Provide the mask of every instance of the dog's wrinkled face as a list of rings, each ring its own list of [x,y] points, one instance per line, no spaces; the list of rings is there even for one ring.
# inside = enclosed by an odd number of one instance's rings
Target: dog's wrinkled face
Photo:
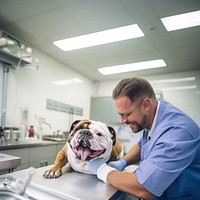
[[[73,128],[72,133],[72,135],[68,142],[69,142],[69,146],[75,155],[76,159],[77,159],[83,162],[99,157],[102,157],[108,159],[112,150],[113,141],[112,138],[113,136],[109,130],[109,129],[104,123],[93,121],[82,121],[84,122],[80,122]]]

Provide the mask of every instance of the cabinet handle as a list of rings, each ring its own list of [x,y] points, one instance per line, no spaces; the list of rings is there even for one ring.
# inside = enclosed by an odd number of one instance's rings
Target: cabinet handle
[[[43,167],[48,165],[48,161],[47,160],[43,160],[41,161],[40,162],[40,167]]]
[[[46,160],[44,160],[45,166],[49,165],[48,164],[48,161]]]

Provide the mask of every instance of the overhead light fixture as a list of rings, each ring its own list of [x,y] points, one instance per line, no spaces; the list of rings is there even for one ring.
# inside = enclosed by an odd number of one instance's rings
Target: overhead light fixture
[[[198,26],[200,25],[200,11],[196,11],[192,12],[176,15],[163,18],[161,18],[161,20],[168,32],[169,31],[170,31],[182,29],[191,27]]]
[[[81,82],[83,81],[78,78],[71,78],[73,79],[68,79],[56,81],[51,82],[55,85],[60,86],[67,85],[75,83],[83,83]]]
[[[195,77],[186,77],[182,78],[170,79],[154,80],[150,81],[152,83],[171,83],[184,82],[191,81],[195,81]]]
[[[161,59],[157,59],[159,60],[154,60],[141,62],[126,64],[122,65],[112,66],[101,68],[98,69],[99,72],[104,75],[108,75],[112,74],[123,73],[132,71],[136,71],[148,69],[164,67],[166,66],[166,63]]]
[[[130,25],[112,29],[94,33],[89,34],[75,37],[61,40],[57,41],[55,41],[52,43],[64,51],[68,51],[73,50],[80,49],[88,47],[100,45],[114,42],[131,39],[144,36],[144,34],[141,30],[137,24],[133,24],[135,25]]]
[[[176,87],[164,88],[161,90],[167,91],[180,90],[194,89],[198,88],[197,87],[196,85],[190,85],[188,86],[184,86]]]

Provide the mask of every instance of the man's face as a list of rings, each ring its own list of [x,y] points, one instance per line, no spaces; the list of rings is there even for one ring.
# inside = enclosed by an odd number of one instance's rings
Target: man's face
[[[124,123],[130,126],[132,132],[136,133],[144,129],[147,119],[146,115],[142,112],[142,109],[143,99],[138,99],[136,102],[132,103],[130,99],[126,96],[125,96],[115,99],[114,101],[116,109],[116,110],[120,116],[120,123]]]

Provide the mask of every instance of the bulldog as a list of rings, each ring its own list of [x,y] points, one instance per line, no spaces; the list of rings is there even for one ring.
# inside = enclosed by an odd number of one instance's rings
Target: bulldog
[[[70,133],[66,143],[61,150],[57,155],[53,167],[46,171],[43,175],[44,178],[57,178],[62,175],[62,168],[68,163],[75,171],[87,174],[92,174],[87,168],[87,164],[89,160],[100,158],[104,158],[106,162],[116,160],[123,157],[123,150],[122,146],[119,141],[116,137],[116,133],[113,127],[107,125],[101,122],[88,120],[77,120],[73,122],[70,128]]]

